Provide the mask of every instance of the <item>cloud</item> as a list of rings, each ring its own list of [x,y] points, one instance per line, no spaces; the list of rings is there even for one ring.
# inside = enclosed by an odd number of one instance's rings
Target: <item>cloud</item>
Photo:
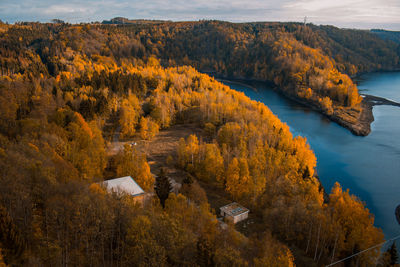
[[[302,12],[311,18],[310,19],[316,23],[329,23],[339,25],[353,25],[353,27],[365,27],[365,25],[392,25],[399,30],[398,25],[400,22],[400,1],[396,0],[325,0],[300,0],[285,4],[284,8],[291,12]]]
[[[8,0],[0,0],[0,19],[10,22],[21,21],[48,21],[54,18],[58,18],[72,23],[94,21],[100,21],[118,16],[140,19],[189,20],[210,19],[217,19],[237,22],[250,21],[302,21],[306,15],[309,21],[318,24],[331,24],[343,27],[362,28],[381,27],[400,30],[400,0],[249,0],[245,1],[241,0],[129,0]]]

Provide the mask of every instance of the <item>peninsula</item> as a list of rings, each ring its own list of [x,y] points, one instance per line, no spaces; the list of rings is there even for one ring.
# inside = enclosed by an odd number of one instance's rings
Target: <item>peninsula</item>
[[[163,66],[190,65],[205,73],[210,73],[222,78],[265,81],[289,98],[308,106],[348,129],[356,135],[364,136],[370,134],[370,125],[373,120],[371,107],[363,101],[354,82],[351,78],[360,73],[384,70],[392,70],[399,69],[399,43],[385,37],[378,31],[343,29],[332,26],[328,26],[298,23],[268,22],[234,23],[221,21],[197,21],[183,22],[136,20],[117,18],[104,22],[101,26],[102,32],[117,28],[120,34],[126,38],[126,43],[119,44],[119,53],[113,55],[118,58],[127,53],[144,60],[152,55],[158,57]]]

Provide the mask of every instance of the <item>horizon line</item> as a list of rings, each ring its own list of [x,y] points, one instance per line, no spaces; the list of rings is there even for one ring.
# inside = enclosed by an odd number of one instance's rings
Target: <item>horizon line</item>
[[[23,23],[29,23],[52,24],[58,24],[50,21],[55,20],[59,20],[66,24],[74,25],[89,24],[114,25],[124,25],[135,24],[133,23],[124,24],[112,23],[108,24],[103,22],[107,21],[111,21],[113,19],[120,18],[125,19],[129,21],[142,21],[165,22],[170,22],[174,23],[185,22],[194,22],[211,21],[226,22],[234,24],[259,23],[285,23],[304,24],[304,22],[298,21],[289,20],[275,21],[262,20],[254,21],[234,21],[218,19],[212,19],[208,18],[192,20],[180,19],[175,20],[171,19],[159,19],[141,18],[133,19],[121,16],[117,16],[109,19],[103,19],[102,21],[96,20],[89,20],[91,19],[74,22],[68,21],[72,19],[64,20],[59,18],[55,18],[48,20],[47,19],[42,21],[38,20],[37,21],[29,20],[16,20],[13,22],[5,21],[0,18],[0,21],[8,25],[17,25]],[[374,28],[341,27],[333,24],[329,24],[310,22],[308,22],[304,25],[327,26],[331,26],[335,27],[339,29],[360,30],[382,30],[394,32],[400,32],[400,29],[398,30],[387,29],[378,27]]]

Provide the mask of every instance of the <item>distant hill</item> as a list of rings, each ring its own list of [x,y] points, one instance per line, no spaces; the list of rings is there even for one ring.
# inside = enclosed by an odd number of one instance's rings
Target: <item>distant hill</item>
[[[396,43],[400,43],[400,31],[390,31],[379,29],[372,29],[371,32],[377,35],[381,38],[385,40],[390,40],[396,42]]]
[[[336,69],[352,76],[359,72],[364,72],[382,70],[391,70],[399,68],[400,42],[400,32],[380,30],[371,30],[343,29],[328,25],[316,25],[309,23],[304,27],[303,23],[265,22],[233,23],[221,21],[204,21],[178,22],[155,20],[136,20],[120,17],[102,21],[102,25],[130,25],[128,29],[121,29],[122,32],[136,32],[143,30],[151,35],[159,29],[161,33],[151,36],[151,43],[144,45],[147,51],[167,62],[171,59],[180,64],[194,64],[201,70],[215,70],[216,65],[220,65],[221,61],[224,65],[233,60],[232,53],[239,54],[255,54],[254,48],[263,54],[271,48],[264,45],[274,39],[279,39],[276,34],[284,33],[288,34],[304,45],[321,51],[325,55],[333,59]],[[249,63],[265,58],[264,56],[256,55]],[[238,66],[230,67],[226,65],[226,71],[238,70]],[[246,70],[244,76],[252,76],[253,69]],[[205,66],[204,60],[214,61],[210,66]],[[161,46],[157,45],[158,41],[169,44]],[[239,69],[243,69],[243,65],[239,63]],[[204,44],[207,44],[209,49],[205,49]],[[171,51],[176,49],[180,51]]]
[[[155,24],[164,22],[166,21],[158,20],[143,20],[145,19],[132,20],[127,18],[121,17],[115,17],[115,18],[108,20],[104,20],[103,19],[102,24],[114,24],[121,25],[140,24]]]

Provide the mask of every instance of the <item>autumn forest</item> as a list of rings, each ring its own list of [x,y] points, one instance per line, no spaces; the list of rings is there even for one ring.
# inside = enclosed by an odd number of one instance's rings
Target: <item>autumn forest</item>
[[[361,200],[337,183],[329,193],[324,190],[316,174],[317,159],[304,137],[293,136],[286,124],[281,122],[264,104],[255,101],[219,82],[216,78],[234,78],[259,80],[270,84],[284,95],[312,107],[327,116],[351,123],[358,120],[365,106],[352,77],[359,73],[377,70],[394,70],[400,67],[400,47],[397,42],[382,39],[372,32],[296,23],[232,23],[216,21],[183,22],[131,21],[122,25],[115,20],[100,24],[32,23],[0,24],[0,266],[322,266],[356,253],[384,241],[383,232],[374,226],[374,218]],[[149,160],[146,146],[125,145],[114,153],[109,152],[116,138],[151,145],[162,133],[177,127],[193,127],[195,132],[178,139],[166,161]],[[254,231],[227,222],[222,228],[211,192],[250,208]],[[108,192],[100,183],[105,180],[130,175],[150,197],[141,205],[127,195]],[[389,256],[376,248],[349,261],[344,266],[387,266]],[[161,198],[162,178],[172,169],[180,173],[182,188]]]

